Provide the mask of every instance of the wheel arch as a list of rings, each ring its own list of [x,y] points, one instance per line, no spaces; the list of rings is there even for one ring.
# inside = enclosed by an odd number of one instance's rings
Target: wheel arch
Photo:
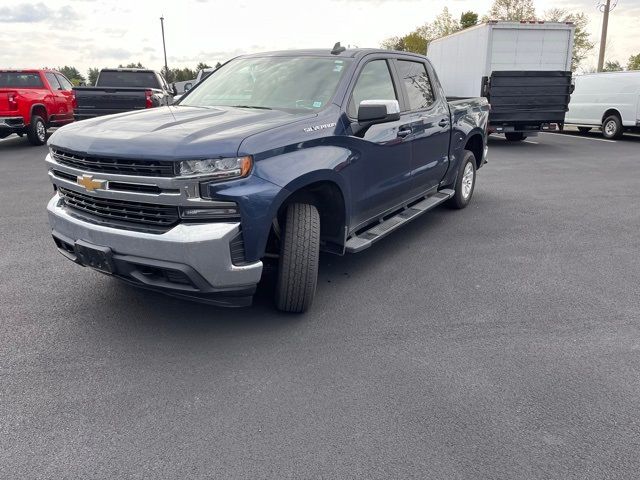
[[[339,176],[328,175],[325,171],[323,175],[318,175],[318,172],[314,172],[297,179],[284,188],[288,193],[278,204],[274,210],[273,216],[281,226],[286,216],[286,208],[293,203],[305,203],[313,205],[318,209],[321,221],[321,240],[325,249],[337,253],[342,253],[344,249],[345,233],[348,226],[349,213],[347,195],[342,180]]]
[[[610,116],[613,115],[617,116],[620,120],[622,124],[622,116],[620,112],[617,108],[608,108],[604,113],[601,119],[601,124],[604,124],[605,119]]]
[[[482,164],[484,151],[484,141],[483,136],[480,132],[476,131],[467,137],[464,150],[468,150],[473,153],[476,161],[476,169],[480,168]]]
[[[48,124],[49,119],[49,115],[47,109],[45,105],[40,103],[36,103],[31,106],[30,113],[29,123],[31,123],[31,118],[35,115],[41,116],[46,124]]]

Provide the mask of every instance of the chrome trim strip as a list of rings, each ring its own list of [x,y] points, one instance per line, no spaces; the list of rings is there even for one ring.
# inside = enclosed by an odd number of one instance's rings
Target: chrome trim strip
[[[209,181],[209,177],[190,178],[138,176],[107,173],[95,173],[61,164],[54,159],[51,154],[47,154],[45,161],[49,168],[49,177],[53,184],[81,193],[90,195],[97,198],[154,203],[166,205],[181,206],[215,206],[215,201],[199,198],[199,183]],[[139,192],[131,192],[119,190],[105,190],[99,189],[89,192],[83,187],[74,182],[55,175],[53,169],[75,177],[90,174],[96,179],[123,183],[131,183],[157,187],[164,192],[159,193]]]

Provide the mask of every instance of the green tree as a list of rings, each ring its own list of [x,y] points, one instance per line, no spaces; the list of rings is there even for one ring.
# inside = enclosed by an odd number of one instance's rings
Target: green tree
[[[171,73],[173,81],[177,82],[191,80],[196,77],[197,73],[189,68],[175,68],[171,69]]]
[[[452,34],[461,29],[460,23],[452,17],[447,7],[444,7],[443,11],[438,15],[427,29],[425,35],[428,41],[448,35]]]
[[[222,65],[222,63],[221,62],[217,62],[214,68],[217,69],[221,67]]]
[[[621,65],[618,61],[613,60],[611,61],[606,61],[603,68],[603,71],[607,72],[611,72],[622,71],[623,69]]]
[[[100,69],[96,68],[89,68],[88,72],[87,73],[87,78],[89,85],[95,85],[97,79],[100,71]]]
[[[486,18],[489,20],[503,20],[510,21],[531,20],[535,20],[536,18],[535,8],[533,4],[533,0],[495,0]]]
[[[124,65],[120,64],[118,68],[135,68],[142,69],[146,68],[140,63],[142,62],[138,62],[136,63],[129,63],[126,65]]]
[[[572,56],[572,71],[576,70],[594,47],[595,43],[591,41],[587,28],[589,20],[585,13],[572,13],[565,9],[552,9],[545,12],[544,17],[545,21],[564,22],[572,22],[575,26],[574,42]]]
[[[432,23],[428,23],[401,37],[392,37],[387,39],[382,42],[381,47],[386,49],[402,51],[408,51],[424,55],[426,53],[428,44],[433,39],[448,35],[461,29],[460,23],[452,17],[446,6],[441,13],[437,16]]]
[[[627,65],[627,69],[630,70],[640,70],[640,52],[639,54],[630,56],[629,61]]]
[[[85,78],[81,74],[77,68],[70,66],[66,66],[62,67],[59,67],[57,70],[61,73],[75,85],[79,85],[81,83],[85,82]]]
[[[460,19],[460,28],[465,29],[474,26],[478,24],[478,14],[472,11],[462,12]]]
[[[163,66],[160,71],[160,72],[165,79],[168,83],[172,83],[176,81],[174,77],[174,73],[170,68],[167,72],[167,69]]]
[[[211,66],[203,62],[200,62],[196,67],[196,72],[202,70],[209,68],[211,68]]]

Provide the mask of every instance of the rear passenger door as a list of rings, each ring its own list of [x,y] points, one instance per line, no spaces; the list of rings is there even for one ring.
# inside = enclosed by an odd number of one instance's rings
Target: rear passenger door
[[[408,139],[411,139],[412,153],[412,185],[411,189],[413,194],[420,194],[438,187],[448,168],[450,136],[451,129],[449,108],[446,100],[434,89],[433,74],[429,65],[419,59],[404,59],[398,58],[395,63],[405,98],[405,111],[403,116],[406,120],[406,124],[401,127],[410,131]]]
[[[65,115],[60,119],[63,121],[73,121],[73,86],[69,80],[64,76],[60,74],[55,74],[60,84],[61,88],[59,93],[64,101],[64,106],[60,113],[61,115]]]
[[[66,117],[66,100],[61,92],[62,88],[56,76],[53,72],[46,72],[45,76],[50,87],[52,98],[52,102],[47,107],[49,110],[49,123],[56,124],[62,121],[64,124],[64,120]]]

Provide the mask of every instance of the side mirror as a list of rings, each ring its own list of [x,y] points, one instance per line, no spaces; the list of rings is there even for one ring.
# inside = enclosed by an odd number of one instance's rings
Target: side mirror
[[[172,89],[171,90],[173,96],[174,94],[174,96],[178,94],[178,91],[176,86],[174,82],[172,85]]]
[[[362,125],[370,125],[395,121],[400,120],[400,108],[397,100],[365,100],[360,102],[358,110],[358,122]]]
[[[190,90],[193,86],[194,85],[190,82],[189,82],[184,85],[184,91],[186,92]]]

